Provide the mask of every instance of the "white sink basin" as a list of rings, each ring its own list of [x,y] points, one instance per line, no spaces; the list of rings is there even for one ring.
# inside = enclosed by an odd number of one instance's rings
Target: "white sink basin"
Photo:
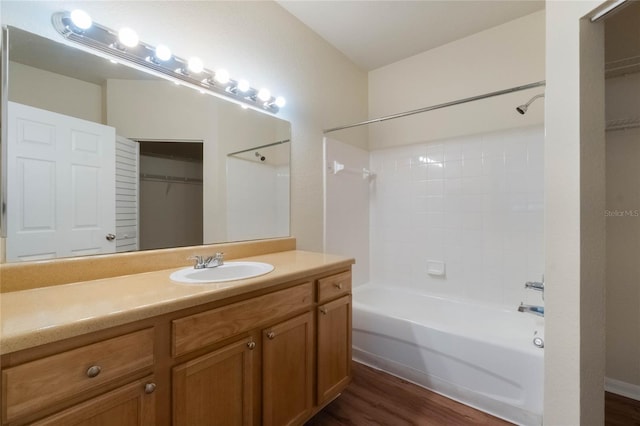
[[[221,266],[212,268],[196,269],[192,267],[182,269],[174,272],[170,275],[170,279],[177,282],[198,284],[213,283],[237,280],[250,278],[266,274],[274,270],[274,266],[270,264],[259,262],[226,262]]]

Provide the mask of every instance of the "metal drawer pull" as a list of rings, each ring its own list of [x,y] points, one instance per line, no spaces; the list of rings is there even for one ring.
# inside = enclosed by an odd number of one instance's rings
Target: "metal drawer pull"
[[[320,312],[325,315],[328,313],[327,309],[325,308],[320,308]]]
[[[270,339],[274,339],[275,337],[275,333],[272,331],[271,331],[267,333],[267,337]]]
[[[341,290],[342,288],[343,290],[343,284],[341,283],[337,283],[333,285],[336,287],[336,288]]]
[[[86,375],[90,378],[94,378],[97,376],[98,376],[101,371],[101,367],[97,365],[95,365],[90,367],[89,367],[86,372]]]
[[[154,392],[156,388],[156,384],[152,382],[145,384],[144,392],[147,394],[150,394]]]
[[[251,350],[252,350],[256,347],[256,343],[252,341],[251,341],[247,343],[247,347]]]
[[[106,239],[109,241],[112,241],[116,239],[116,235],[115,235],[111,233],[110,233],[106,235]]]

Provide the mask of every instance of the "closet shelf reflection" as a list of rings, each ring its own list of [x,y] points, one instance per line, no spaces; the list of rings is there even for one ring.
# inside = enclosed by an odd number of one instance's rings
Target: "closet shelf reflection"
[[[610,120],[606,122],[606,131],[622,130],[640,127],[640,116],[635,118],[619,119],[614,120]]]
[[[174,176],[163,175],[143,173],[139,175],[141,180],[146,180],[159,181],[173,183],[203,184],[203,179],[198,178],[194,178]]]

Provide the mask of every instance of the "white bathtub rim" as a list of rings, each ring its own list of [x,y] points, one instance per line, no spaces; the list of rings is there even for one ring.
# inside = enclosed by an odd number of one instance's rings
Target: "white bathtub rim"
[[[425,291],[421,291],[415,288],[402,286],[394,286],[386,285],[374,282],[370,282],[353,287],[352,293],[355,297],[358,293],[372,289],[382,289],[402,292],[421,297],[427,297],[447,302],[453,302],[458,304],[471,305],[505,313],[513,313],[519,315],[528,315],[525,313],[519,313],[517,310],[517,306],[515,307],[501,303],[493,303],[485,301],[476,301],[466,298],[447,295],[440,293],[433,293]],[[544,324],[544,317],[538,317],[538,321]]]
[[[354,361],[359,362],[372,368],[382,371],[470,407],[518,425],[527,426],[542,426],[542,415],[530,412],[521,408],[515,407],[509,404],[483,395],[470,389],[457,385],[396,362],[353,346],[352,351],[352,357]],[[424,381],[438,382],[439,389],[420,382],[421,377]]]
[[[451,333],[465,338],[475,342],[490,343],[500,347],[540,356],[544,357],[544,348],[538,348],[533,343],[535,332],[540,331],[538,325],[539,321],[532,320],[533,327],[530,334],[519,336],[522,340],[522,346],[514,347],[513,342],[507,342],[503,339],[499,337],[494,337],[490,334],[482,336],[474,332],[467,332],[463,329],[447,327],[440,323],[431,321],[427,323],[417,321],[407,316],[403,316],[387,312],[383,312],[371,307],[371,305],[366,303],[358,302],[357,298],[357,294],[354,290],[353,303],[354,316],[357,316],[356,310],[363,311],[370,314],[377,315],[382,315],[393,320],[406,322],[414,326],[426,327],[442,333]],[[461,301],[419,292],[411,291],[403,288],[399,291],[405,292],[418,297],[426,297],[433,298],[448,303],[459,303],[469,305],[475,305],[467,301]],[[367,284],[367,289],[373,289],[394,290],[388,286],[373,285]],[[354,317],[354,329],[361,330],[367,332],[376,333],[376,330],[357,327],[357,318]],[[501,312],[508,315],[521,315],[516,310],[501,309]],[[493,309],[495,305],[487,305],[477,304],[486,308]],[[365,286],[361,286],[357,289],[360,289]]]
[[[391,319],[408,323],[415,326],[428,328],[441,333],[449,334],[453,334],[471,341],[481,343],[489,343],[498,347],[515,351],[527,354],[544,357],[544,349],[535,347],[532,341],[533,337],[532,333],[528,341],[523,335],[523,345],[517,347],[507,344],[502,339],[481,338],[473,333],[465,333],[458,330],[454,333],[448,328],[431,324],[426,324],[403,317],[391,315],[385,313],[384,316]],[[388,336],[388,333],[380,333],[372,329],[358,327],[355,322],[352,329],[381,336]],[[375,315],[383,315],[374,309],[368,309],[365,304],[356,306],[354,302],[354,308]],[[393,338],[408,343],[416,344],[412,340],[402,339],[394,334]]]

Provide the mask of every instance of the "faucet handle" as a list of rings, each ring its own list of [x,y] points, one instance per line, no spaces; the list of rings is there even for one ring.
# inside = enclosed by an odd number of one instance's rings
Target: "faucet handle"
[[[203,267],[204,265],[204,261],[203,256],[198,255],[188,256],[187,260],[195,260],[195,263],[194,268],[198,269]]]
[[[219,260],[223,260],[224,256],[224,252],[216,252],[214,258],[215,259]]]
[[[544,282],[526,282],[525,284],[525,288],[527,288],[539,291],[543,291],[544,289]]]

